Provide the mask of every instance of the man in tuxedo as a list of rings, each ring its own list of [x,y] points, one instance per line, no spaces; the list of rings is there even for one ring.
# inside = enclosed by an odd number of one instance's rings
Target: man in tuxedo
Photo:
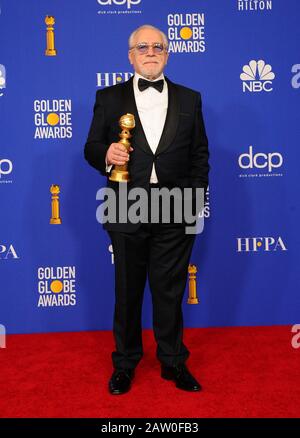
[[[85,157],[89,164],[108,177],[113,166],[128,163],[130,180],[127,184],[128,190],[139,187],[145,189],[150,194],[151,190],[174,187],[200,189],[205,193],[208,185],[209,163],[208,143],[202,116],[200,93],[174,83],[164,76],[163,72],[168,60],[168,42],[164,33],[153,26],[143,25],[133,32],[129,39],[129,59],[135,71],[134,76],[128,81],[97,91],[93,118],[85,148]],[[111,221],[104,224],[112,242],[115,265],[115,305],[113,331],[115,342],[115,350],[112,354],[114,370],[109,382],[110,394],[123,394],[130,389],[136,367],[143,355],[141,318],[144,288],[148,274],[153,306],[153,327],[157,348],[157,357],[161,364],[161,378],[174,381],[178,388],[189,391],[200,391],[201,384],[192,376],[185,363],[190,354],[183,341],[182,301],[187,281],[188,265],[196,234],[185,233],[185,223],[165,223],[160,219],[158,223],[146,222],[129,222]],[[118,121],[125,113],[133,113],[136,123],[129,152],[121,143],[116,143],[120,129]],[[107,179],[107,185],[119,195],[121,184]]]

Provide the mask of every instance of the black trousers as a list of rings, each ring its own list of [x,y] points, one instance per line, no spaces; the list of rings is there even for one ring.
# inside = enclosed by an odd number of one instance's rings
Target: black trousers
[[[112,353],[112,360],[115,368],[135,368],[143,355],[141,318],[144,291],[146,280],[148,275],[152,298],[153,312],[153,328],[157,346],[157,356],[160,362],[168,366],[173,366],[185,362],[189,355],[189,351],[183,342],[183,326],[182,301],[187,281],[188,267],[195,236],[185,234],[185,227],[180,224],[147,223],[141,225],[137,231],[132,233],[109,231],[114,253],[115,273],[115,305],[113,329],[116,350]]]

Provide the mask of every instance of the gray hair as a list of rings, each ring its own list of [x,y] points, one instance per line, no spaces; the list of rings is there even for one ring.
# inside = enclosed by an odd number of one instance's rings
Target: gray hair
[[[143,25],[134,30],[130,35],[128,42],[129,46],[129,50],[130,49],[133,47],[133,41],[136,35],[140,30],[145,29],[150,29],[155,30],[160,33],[163,41],[164,46],[167,48],[168,46],[168,39],[165,33],[153,25],[146,24],[144,25]]]

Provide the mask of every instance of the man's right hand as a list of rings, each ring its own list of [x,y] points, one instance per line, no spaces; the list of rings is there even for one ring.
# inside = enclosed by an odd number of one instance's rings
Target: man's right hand
[[[128,153],[126,148],[120,143],[112,143],[109,147],[106,154],[106,164],[109,165],[124,165],[129,159],[129,153]],[[130,152],[134,149],[131,146],[129,150]]]

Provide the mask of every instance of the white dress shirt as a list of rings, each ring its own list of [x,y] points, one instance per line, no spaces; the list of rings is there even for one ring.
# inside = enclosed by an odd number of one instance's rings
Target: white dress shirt
[[[134,95],[139,116],[145,135],[153,154],[156,152],[163,130],[166,118],[168,103],[168,88],[163,73],[154,81],[162,79],[164,80],[164,85],[163,90],[161,93],[154,88],[150,87],[143,91],[140,91],[138,87],[138,79],[144,77],[135,72],[133,80]],[[150,178],[150,183],[158,183],[154,162],[153,164],[152,171]],[[110,172],[112,165],[106,167],[106,171]]]

